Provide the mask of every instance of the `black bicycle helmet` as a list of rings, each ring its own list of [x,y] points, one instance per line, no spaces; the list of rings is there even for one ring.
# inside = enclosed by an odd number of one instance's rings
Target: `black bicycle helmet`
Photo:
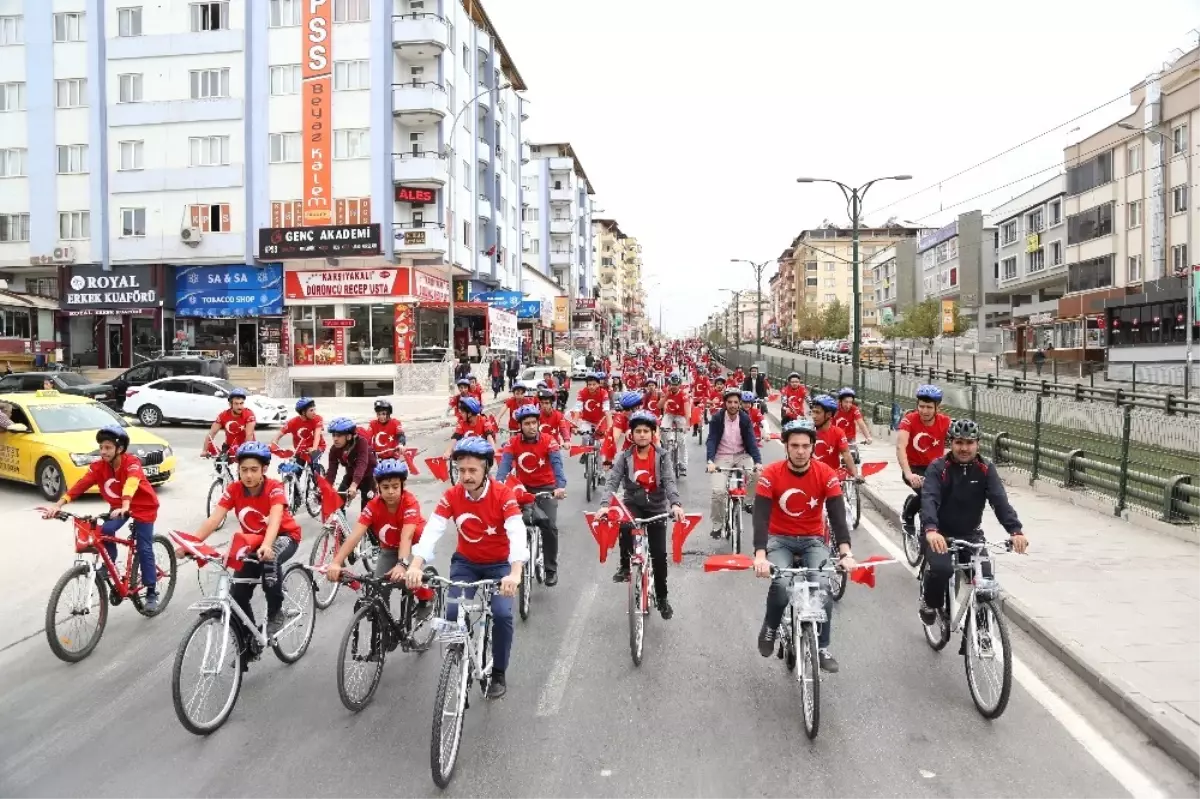
[[[968,419],[959,419],[952,422],[948,431],[948,438],[952,440],[957,439],[973,440],[978,441],[981,437],[981,430],[979,426],[975,421]]]
[[[374,403],[374,409],[376,413],[382,412],[386,412],[389,414],[393,413],[393,407],[391,403],[386,400],[380,399]]]
[[[127,450],[131,441],[125,429],[116,425],[109,425],[98,430],[95,437],[97,444],[101,443],[105,441],[111,441],[120,448]]]

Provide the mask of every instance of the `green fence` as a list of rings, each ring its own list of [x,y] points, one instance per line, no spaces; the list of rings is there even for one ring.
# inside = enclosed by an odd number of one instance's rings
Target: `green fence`
[[[913,408],[918,384],[935,381],[944,391],[943,409],[953,417],[973,417],[985,430],[985,453],[996,461],[1029,472],[1031,480],[1047,480],[1113,501],[1116,514],[1128,509],[1152,513],[1171,523],[1200,524],[1200,417],[1166,414],[1160,405],[1148,407],[1127,400],[1118,405],[987,386],[978,382],[950,382],[933,375],[886,368],[862,370],[858,392],[860,405],[875,423],[891,425],[901,412]],[[774,386],[782,385],[787,373],[798,372],[811,392],[825,393],[853,383],[851,364],[799,358],[767,358],[765,366]],[[733,351],[725,354],[730,368],[748,368],[755,360],[751,352]]]

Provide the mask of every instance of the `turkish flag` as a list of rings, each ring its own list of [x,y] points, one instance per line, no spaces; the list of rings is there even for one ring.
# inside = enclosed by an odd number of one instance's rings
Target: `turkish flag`
[[[618,498],[613,495],[608,507],[598,513],[590,512],[584,513],[588,526],[599,546],[600,563],[605,563],[609,552],[618,541],[620,524],[631,519],[630,515]]]
[[[219,455],[219,450],[210,437],[208,440],[207,438],[203,457],[214,457]]]
[[[753,568],[754,561],[751,556],[743,554],[724,554],[722,555],[713,555],[707,558],[704,564],[704,571],[707,572],[748,570]]]
[[[616,448],[615,441],[610,434],[604,440],[600,452],[602,460],[606,463],[612,462],[616,455]]]
[[[596,448],[593,446],[579,445],[573,445],[569,448],[568,457],[573,458],[588,452],[593,452]]]
[[[888,465],[887,462],[868,462],[860,464],[860,474],[865,478],[881,472]]]
[[[850,572],[850,577],[851,581],[874,588],[876,583],[875,576],[875,569],[873,564],[895,562],[894,559],[879,555],[875,555],[869,557]]]
[[[702,417],[701,414],[702,412],[700,407],[693,407],[691,412],[690,421],[691,425],[700,425]]]
[[[535,498],[517,478],[514,469],[508,476],[505,481],[506,485],[513,489],[516,500],[521,505],[526,505],[535,501]]]
[[[403,457],[408,467],[410,474],[418,477],[420,474],[415,461],[415,456],[419,451],[415,448],[406,448],[402,450]]]
[[[249,534],[239,531],[233,535],[225,561],[226,566],[235,571],[240,570],[246,557],[255,556],[258,549],[265,539],[265,535]]]
[[[769,402],[775,402],[779,400],[781,396],[780,392],[773,392],[768,395],[767,400]]]
[[[322,518],[326,521],[338,511],[342,506],[342,498],[337,492],[330,482],[322,475],[318,475],[316,478],[318,488],[321,496],[322,512]]]
[[[446,458],[442,457],[425,458],[425,462],[434,478],[441,482],[449,482],[449,472]]]
[[[683,522],[675,522],[672,529],[672,554],[673,562],[677,564],[681,563],[682,559],[682,550],[683,544],[692,531],[699,523],[703,514],[686,514]]]
[[[275,445],[272,445],[270,449],[273,455],[285,460],[290,459],[295,455],[295,451],[282,449]]]

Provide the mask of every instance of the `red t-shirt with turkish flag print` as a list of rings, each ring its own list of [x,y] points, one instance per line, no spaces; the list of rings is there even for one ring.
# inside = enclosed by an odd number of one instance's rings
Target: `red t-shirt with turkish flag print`
[[[799,475],[790,469],[786,460],[771,463],[764,468],[758,480],[756,492],[757,498],[773,502],[768,525],[768,535],[799,536],[824,536],[824,503],[827,498],[841,496],[842,492],[836,473],[823,463],[813,459],[804,474]]]
[[[803,404],[807,397],[807,389],[804,385],[799,386],[794,389],[786,385],[781,389],[781,399],[782,405],[788,416],[795,418],[801,416],[803,412]]]
[[[675,390],[669,390],[661,395],[661,405],[664,415],[679,416],[687,415],[688,404],[688,399],[687,395],[682,388]]]
[[[146,476],[140,460],[135,456],[126,452],[113,467],[102,458],[90,464],[88,471],[66,492],[71,501],[76,500],[93,486],[97,486],[103,498],[114,510],[123,506],[123,495],[125,483],[131,478],[138,480],[138,486],[130,502],[130,516],[136,521],[153,523],[156,519],[159,502],[157,496]]]
[[[230,450],[235,450],[248,440],[246,426],[256,422],[255,415],[248,409],[244,408],[240,414],[234,414],[231,409],[226,409],[219,414],[216,421],[225,433],[225,444]]]
[[[505,524],[507,519],[521,516],[521,510],[512,488],[489,477],[483,495],[476,501],[472,501],[467,495],[465,487],[460,483],[449,489],[443,496],[434,510],[434,515],[453,521],[458,530],[457,552],[470,562],[478,564],[491,564],[508,562],[510,554],[510,546]]]
[[[294,447],[298,453],[311,449],[314,445],[316,431],[323,426],[323,420],[321,416],[315,414],[311,419],[306,419],[302,416],[295,416],[288,420],[281,430],[281,434],[291,434],[293,441]],[[323,450],[324,446],[324,439],[319,447]]]
[[[645,459],[639,455],[635,449],[631,455],[633,466],[633,480],[649,494],[657,490],[657,463],[656,450],[651,446],[647,451]]]
[[[398,457],[399,437],[403,432],[402,424],[396,418],[389,418],[386,424],[381,424],[377,419],[373,419],[368,426],[367,433],[371,440],[373,449],[379,459],[392,458]]]
[[[610,399],[608,390],[601,387],[594,389],[585,388],[578,393],[578,400],[581,404],[581,418],[586,422],[594,426],[599,424],[605,417],[604,406]]]
[[[856,441],[858,426],[858,422],[863,420],[863,415],[857,405],[852,405],[848,411],[840,406],[834,417],[834,424],[845,433],[847,440],[851,442]]]
[[[555,437],[542,432],[536,441],[528,443],[523,435],[516,435],[510,438],[505,450],[513,457],[513,467],[522,485],[537,488],[555,485],[556,481],[550,459],[551,453],[560,451],[560,445]]]
[[[298,542],[301,540],[301,529],[288,507],[285,492],[281,483],[273,478],[266,478],[256,495],[250,495],[244,485],[240,480],[227,486],[218,504],[223,508],[234,513],[243,531],[248,534],[265,536],[270,512],[275,505],[282,506],[283,510],[279,531],[281,535],[286,535]]]
[[[496,426],[493,421],[492,417],[480,414],[475,416],[471,423],[467,424],[464,420],[460,420],[456,427],[453,435],[460,438],[470,436],[485,437],[496,432]]]
[[[513,431],[520,430],[520,425],[513,415],[516,410],[525,405],[537,405],[537,400],[536,396],[527,396],[520,399],[514,396],[505,399],[504,403],[509,412],[508,417],[508,430]]]
[[[945,454],[945,441],[951,422],[946,414],[937,413],[931,425],[925,425],[917,411],[909,411],[900,422],[898,429],[908,431],[910,435],[906,447],[906,455],[910,466],[925,467]]]
[[[850,448],[843,430],[833,424],[830,424],[818,431],[813,450],[812,458],[821,462],[835,470],[841,467],[842,454]]]
[[[388,549],[398,549],[401,541],[401,533],[404,526],[410,524],[417,525],[411,543],[415,544],[419,541],[425,525],[425,521],[421,514],[419,502],[413,494],[407,490],[402,492],[401,498],[395,511],[389,510],[381,497],[377,496],[370,500],[358,517],[358,522],[373,530],[380,541],[381,546]]]
[[[556,409],[554,409],[547,413],[544,409],[540,417],[539,428],[542,433],[547,434],[553,437],[561,443],[570,440],[570,428],[566,424],[562,413]]]

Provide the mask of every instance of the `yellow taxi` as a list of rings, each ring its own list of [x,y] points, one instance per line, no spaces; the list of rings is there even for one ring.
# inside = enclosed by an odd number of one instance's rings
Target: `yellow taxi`
[[[129,421],[101,403],[86,397],[63,394],[53,390],[40,390],[34,393],[0,394],[0,404],[11,406],[11,421],[16,428],[0,432],[0,478],[36,485],[47,499],[56,500],[81,477],[99,456],[95,435],[100,428],[116,424],[126,428],[130,437],[129,452],[140,458],[150,483],[158,485],[169,481],[176,467],[176,459],[168,442],[148,431],[131,425]],[[96,493],[94,486],[89,493]]]

